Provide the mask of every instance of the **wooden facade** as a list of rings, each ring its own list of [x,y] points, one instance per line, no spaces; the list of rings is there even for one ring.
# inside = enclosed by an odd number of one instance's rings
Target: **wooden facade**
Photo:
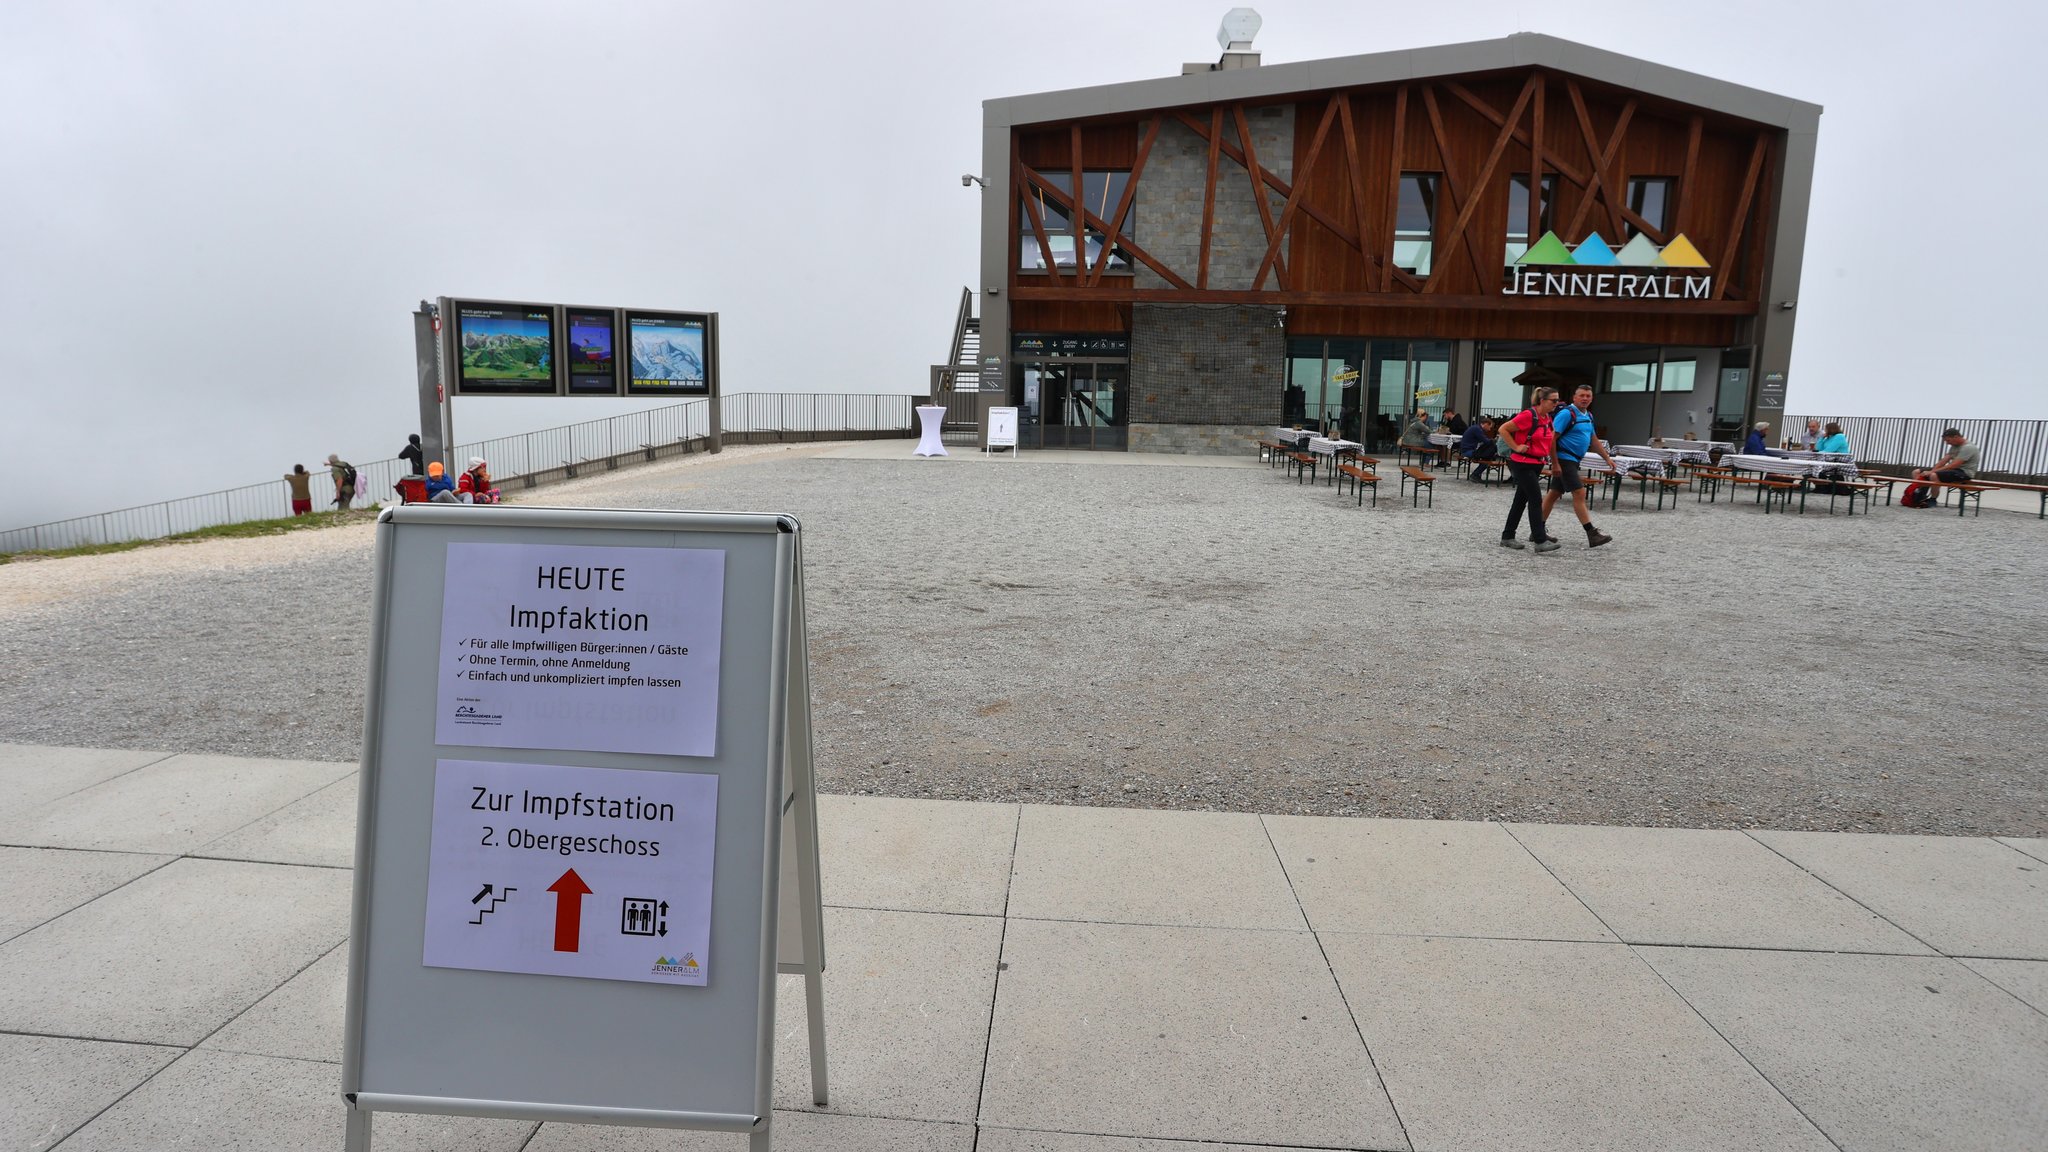
[[[1254,304],[1287,308],[1287,330],[1305,334],[1457,339],[1509,339],[1729,346],[1745,340],[1746,322],[1757,314],[1770,248],[1772,189],[1783,161],[1784,130],[1539,66],[1174,108],[1010,129],[1010,326],[1013,330],[1128,331],[1133,303]],[[1555,182],[1555,204],[1530,203],[1530,225],[1548,215],[1557,237],[1574,246],[1596,232],[1613,247],[1638,231],[1660,246],[1682,233],[1709,263],[1714,285],[1709,299],[1631,300],[1504,295],[1510,181],[1518,175],[1541,194],[1546,176]],[[1174,267],[1145,247],[1157,213],[1129,228],[1133,205],[1145,202],[1145,166],[1166,125],[1193,133],[1209,149],[1198,255]],[[1248,181],[1267,192],[1255,199],[1268,248],[1249,289],[1210,286],[1210,236],[1220,181]],[[1393,263],[1395,213],[1402,173],[1438,173],[1431,275],[1418,278]],[[1108,236],[1147,277],[1109,268],[1109,244],[1085,267],[1055,268],[1050,241],[1033,199],[1067,210],[1074,252],[1087,253],[1083,230]],[[1292,161],[1277,172],[1249,148],[1248,115],[1277,103],[1293,107]],[[1083,171],[1129,172],[1123,195],[1107,216],[1072,210],[1073,198],[1044,174],[1065,173],[1066,187],[1081,188]],[[1671,181],[1664,229],[1631,211],[1626,194],[1630,180],[1649,177]],[[1048,271],[1019,271],[1025,245],[1038,245]]]

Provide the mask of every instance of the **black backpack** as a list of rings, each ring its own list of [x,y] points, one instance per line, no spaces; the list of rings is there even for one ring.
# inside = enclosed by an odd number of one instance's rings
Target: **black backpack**
[[[340,466],[342,471],[341,476],[343,488],[355,489],[357,478],[357,472],[353,465],[343,462]]]

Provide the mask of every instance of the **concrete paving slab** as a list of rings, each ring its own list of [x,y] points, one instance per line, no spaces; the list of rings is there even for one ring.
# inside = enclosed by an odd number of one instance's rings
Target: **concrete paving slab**
[[[2048,838],[2034,838],[1998,837],[1999,842],[2048,863]]]
[[[352,774],[193,851],[196,856],[344,868],[352,866],[356,840],[358,775]]]
[[[1991,839],[1808,832],[1758,831],[1751,835],[1944,954],[2048,960],[2048,864]]]
[[[1724,1152],[1728,1149],[1833,1152],[1833,1146],[1625,946],[1569,942],[1413,938],[1325,933],[1321,940],[1416,1150],[1620,1152]]]
[[[177,755],[36,807],[0,814],[0,842],[31,846],[169,853],[186,853],[273,812],[354,771],[351,765],[304,761],[261,760],[235,757]]]
[[[975,1144],[974,1128],[968,1125],[798,1112],[775,1112],[771,1137],[778,1152],[971,1152]],[[743,1134],[549,1124],[528,1144],[524,1152],[746,1152],[749,1138]]]
[[[1971,959],[1959,961],[2002,989],[2044,1014],[2048,1014],[2048,962],[2022,960]]]
[[[1257,929],[1301,930],[1307,928],[1259,817],[1251,814],[1030,805],[1023,808],[1018,831],[1015,869],[1011,884],[1009,914],[1014,918],[1051,919]]]
[[[1264,816],[1296,896],[1315,930],[1524,939],[1613,940],[1613,935],[1499,824],[1417,820],[1362,820],[1328,817]]]
[[[39,1151],[50,1148],[181,1054],[176,1048],[0,1033],[0,1119],[0,1148]]]
[[[202,1047],[292,1059],[341,1062],[346,1004],[348,951],[345,941],[297,974],[203,1041]]]
[[[170,856],[23,848],[0,848],[0,892],[7,896],[0,904],[0,943],[56,917],[169,862]]]
[[[1929,948],[1740,831],[1513,824],[1510,832],[1625,942],[1660,944],[1930,954]]]
[[[819,798],[820,847],[824,900],[829,905],[942,913],[1001,915],[1006,902],[1018,811],[1018,805],[822,794]]]
[[[1172,1139],[1379,1149],[1405,1147],[1403,1134],[1314,938],[1306,933],[1016,920],[1008,927],[982,1099],[982,1121],[991,1126]]]
[[[1272,1145],[1227,1144],[1203,1142],[1192,1148],[1187,1142],[991,1128],[983,1128],[978,1146],[979,1152],[1318,1152],[1314,1149],[1281,1147]],[[1406,1150],[1406,1144],[1394,1146]]]
[[[1647,948],[1640,952],[1709,1021],[1840,1146],[1857,1152],[2005,1150],[2048,1146],[2048,1020],[1952,960],[1929,958]]]
[[[346,1111],[340,1097],[341,1069],[335,1064],[199,1049],[190,1052],[64,1142],[63,1152],[201,1152],[342,1149]],[[531,1122],[378,1113],[372,1124],[375,1152],[518,1152],[536,1127]]]
[[[971,1123],[974,1119],[1003,926],[1000,920],[984,917],[827,908],[825,914],[828,965],[824,979],[831,1112],[920,1120]],[[776,1021],[775,1107],[811,1111],[808,1035],[801,977],[780,979]]]
[[[193,1045],[334,947],[346,935],[351,874],[341,870],[182,859],[0,946],[0,1029],[114,1040]]]
[[[0,743],[0,795],[8,796],[10,807],[25,811],[171,756],[168,752],[54,747]]]

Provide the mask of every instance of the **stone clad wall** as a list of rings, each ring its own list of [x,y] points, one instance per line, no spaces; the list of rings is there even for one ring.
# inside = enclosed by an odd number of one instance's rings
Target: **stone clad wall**
[[[1207,173],[1207,144],[1183,124],[1166,119],[1138,181],[1134,201],[1136,224],[1132,240],[1190,284],[1198,282],[1201,229]],[[1246,170],[1227,156],[1219,156],[1208,287],[1221,290],[1248,290],[1268,245]],[[1256,157],[1262,167],[1284,180],[1291,179],[1294,106],[1283,105],[1247,110]],[[1172,287],[1149,267],[1137,262],[1134,281],[1139,289]],[[1276,224],[1286,199],[1269,187],[1264,190]],[[1233,117],[1225,116],[1224,139],[1234,145],[1238,138]],[[1276,286],[1270,271],[1266,285]]]
[[[1175,305],[1137,304],[1133,310],[1130,371],[1130,441],[1133,451],[1231,452],[1247,451],[1247,439],[1271,429],[1281,414],[1285,340],[1276,309],[1253,306]]]

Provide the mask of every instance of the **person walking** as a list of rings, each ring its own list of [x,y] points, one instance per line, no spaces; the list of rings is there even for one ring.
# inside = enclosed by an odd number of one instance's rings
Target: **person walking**
[[[335,490],[334,504],[340,512],[347,512],[356,493],[357,473],[353,465],[341,460],[337,454],[330,453],[327,462]]]
[[[1555,460],[1555,434],[1553,422],[1558,400],[1556,390],[1546,386],[1535,390],[1530,408],[1501,424],[1501,436],[1510,451],[1508,468],[1516,490],[1500,542],[1502,547],[1520,550],[1526,546],[1516,538],[1525,509],[1530,521],[1530,539],[1538,553],[1555,551],[1560,545],[1546,533],[1539,478]]]
[[[285,474],[283,478],[289,487],[291,512],[294,517],[310,514],[312,505],[310,486],[311,474],[304,468],[303,464],[295,464],[291,473]]]
[[[420,434],[411,434],[408,438],[408,444],[397,454],[398,458],[406,462],[408,466],[407,475],[420,476],[425,474],[422,440]]]
[[[1558,470],[1543,501],[1542,512],[1547,522],[1561,494],[1570,493],[1574,513],[1585,531],[1589,549],[1611,542],[1612,537],[1598,530],[1591,521],[1588,501],[1580,475],[1581,462],[1588,450],[1597,451],[1614,474],[1620,472],[1603,439],[1597,435],[1589,411],[1594,395],[1593,385],[1582,382],[1574,391],[1572,402],[1556,412],[1552,424],[1555,435],[1555,452]]]

